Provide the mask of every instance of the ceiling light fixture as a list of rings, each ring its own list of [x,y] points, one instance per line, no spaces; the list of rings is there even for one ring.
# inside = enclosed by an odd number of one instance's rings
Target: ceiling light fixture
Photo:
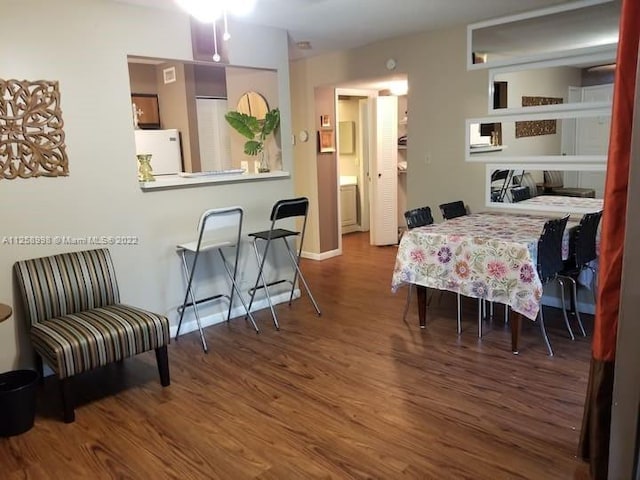
[[[257,0],[175,0],[178,5],[197,20],[203,23],[211,23],[213,28],[214,40],[214,53],[212,58],[216,63],[221,60],[218,49],[217,28],[216,22],[222,18],[224,27],[223,40],[228,41],[231,37],[228,28],[227,14],[231,14],[240,16],[245,15],[252,11]]]

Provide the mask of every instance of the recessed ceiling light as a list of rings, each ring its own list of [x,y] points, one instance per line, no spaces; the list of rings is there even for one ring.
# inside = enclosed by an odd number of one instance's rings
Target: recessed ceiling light
[[[300,41],[296,43],[296,45],[299,49],[306,50],[310,50],[312,47],[310,42],[308,41]]]

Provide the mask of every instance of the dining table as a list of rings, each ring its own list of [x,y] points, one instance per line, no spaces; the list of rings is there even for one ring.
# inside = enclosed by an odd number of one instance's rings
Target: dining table
[[[513,354],[518,352],[518,341],[522,316],[535,321],[540,308],[543,288],[537,272],[537,244],[545,223],[550,216],[486,212],[466,215],[434,224],[405,231],[398,247],[391,288],[394,293],[403,285],[414,284],[417,291],[420,328],[426,328],[426,288],[450,291],[466,296],[508,305],[517,315],[513,315],[510,322]],[[579,223],[570,219],[565,230],[562,247],[563,259],[569,258],[569,231]]]
[[[603,198],[587,198],[556,195],[544,195],[539,195],[519,202],[519,205],[524,205],[533,209],[536,208],[552,206],[555,207],[560,207],[570,211],[575,208],[586,209],[593,212],[601,211],[603,208]]]

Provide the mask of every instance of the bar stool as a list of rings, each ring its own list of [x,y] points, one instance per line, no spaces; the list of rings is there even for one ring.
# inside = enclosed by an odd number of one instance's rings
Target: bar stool
[[[279,331],[279,325],[269,290],[270,286],[288,282],[292,286],[288,303],[291,305],[296,282],[299,276],[318,315],[322,314],[299,267],[299,260],[302,249],[306,227],[309,201],[306,197],[297,198],[280,200],[274,204],[270,217],[271,223],[270,229],[265,231],[250,233],[249,236],[253,238],[253,247],[259,267],[255,285],[250,291],[251,295],[249,305],[250,311],[257,289],[264,289],[275,326]],[[282,279],[267,283],[265,279],[264,272],[267,257],[272,242],[279,239],[283,240],[289,257],[295,269],[293,280]],[[279,221],[300,216],[303,220],[301,232],[276,227]],[[288,238],[299,236],[299,247],[296,253],[289,243]],[[261,256],[258,246],[258,240],[265,242],[262,255]]]
[[[233,294],[236,293],[242,304],[248,317],[257,333],[260,333],[255,321],[241,294],[236,282],[236,278],[240,253],[242,223],[243,219],[243,209],[239,207],[228,207],[230,208],[209,209],[202,214],[197,227],[198,239],[194,241],[177,245],[177,250],[181,255],[184,273],[187,286],[183,303],[178,309],[180,316],[175,339],[178,338],[186,307],[193,307],[194,312],[200,335],[203,348],[206,354],[208,350],[204,336],[197,305],[225,297],[229,302],[227,322],[230,318],[233,304]],[[198,261],[202,253],[215,250],[218,252],[227,275],[231,282],[231,294],[217,294],[197,300],[194,291],[194,277]],[[223,251],[224,248],[235,249],[235,260],[232,272]],[[193,255],[193,260],[189,266],[186,257],[187,251]]]

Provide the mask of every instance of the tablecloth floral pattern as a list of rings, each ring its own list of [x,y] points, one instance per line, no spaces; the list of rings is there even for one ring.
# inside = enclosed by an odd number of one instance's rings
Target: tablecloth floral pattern
[[[570,210],[575,207],[591,209],[595,212],[603,209],[603,199],[589,198],[574,197],[554,195],[539,195],[523,201],[519,204],[535,207],[544,206],[558,206]]]
[[[536,268],[537,243],[547,218],[541,216],[483,213],[468,215],[440,223],[405,231],[400,243],[392,279],[392,291],[396,291],[403,284],[412,283],[438,289],[456,292],[469,297],[480,298],[509,305],[513,310],[535,320],[539,309],[542,287]],[[566,259],[568,253],[568,234],[564,235],[563,255]],[[578,223],[570,222],[567,230]]]

